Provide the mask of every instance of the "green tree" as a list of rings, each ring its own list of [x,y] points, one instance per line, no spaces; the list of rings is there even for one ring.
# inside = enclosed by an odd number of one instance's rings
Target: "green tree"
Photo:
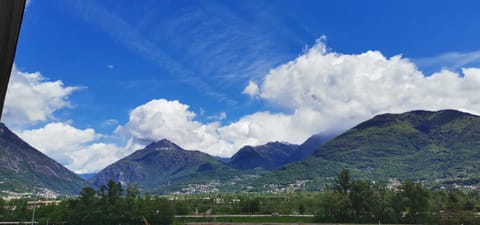
[[[54,206],[52,211],[50,212],[48,216],[49,220],[49,224],[56,224],[60,222],[69,221],[75,221],[70,219],[72,214],[72,212],[73,210],[69,208],[69,201],[63,200],[62,200],[59,205]],[[95,223],[91,224],[94,225],[95,225]],[[70,224],[74,224],[76,223],[72,223]]]
[[[337,192],[327,192],[323,198],[321,199],[320,208],[318,212],[316,212],[315,221],[318,222],[327,222],[342,223],[351,221],[351,204],[349,199],[347,195],[344,195]]]
[[[252,198],[253,197],[248,197],[242,201],[242,212],[245,213],[254,214],[260,212],[260,200],[257,198],[256,197]]]
[[[27,204],[28,200],[24,198],[20,198],[22,199],[16,199],[10,200],[8,204],[10,209],[16,209],[9,214],[9,220],[16,221],[28,221],[32,216],[32,211],[28,209]]]
[[[141,221],[142,221],[142,217],[139,213],[139,196],[140,194],[137,186],[129,184],[126,189],[125,204],[124,208],[125,210],[123,213],[126,222],[130,224],[135,224]]]
[[[102,216],[102,212],[100,208],[99,209],[99,204],[98,200],[96,196],[96,192],[93,188],[89,187],[84,187],[80,193],[79,198],[75,199],[71,199],[67,200],[67,209],[65,213],[67,218],[68,217],[72,224],[85,225],[92,225],[101,224],[99,220]]]
[[[393,209],[390,204],[390,200],[394,193],[388,189],[386,185],[377,183],[373,185],[373,194],[372,201],[374,202],[372,210],[375,219],[374,223],[375,222],[379,221],[383,223],[389,222],[387,223],[393,223],[397,222],[392,219],[394,216]]]
[[[298,207],[299,214],[302,215],[305,213],[305,205],[302,203],[300,203]]]
[[[175,215],[188,215],[191,211],[189,207],[189,205],[184,202],[176,202],[175,207]]]
[[[173,216],[174,210],[171,204],[167,199],[163,198],[156,197],[155,199],[149,199],[146,201],[146,205],[144,213],[144,217],[153,225],[171,225],[173,221]]]
[[[349,190],[350,190],[351,184],[351,177],[350,173],[348,169],[344,169],[339,173],[338,173],[336,178],[335,181],[334,187],[334,191],[340,193],[344,195],[346,195]]]
[[[2,199],[4,198],[0,198],[0,221],[7,221],[8,211],[6,208],[7,207],[6,202],[6,201]]]
[[[430,192],[419,183],[415,183],[411,181],[405,181],[400,187],[400,191],[398,194],[403,205],[403,212],[407,214],[405,214],[405,222],[410,223],[422,223],[426,221],[428,214],[428,203]]]
[[[125,208],[125,204],[123,204],[124,200],[121,197],[123,193],[123,189],[121,183],[110,180],[106,185],[102,185],[99,190],[100,200],[100,207],[103,215],[100,219],[102,220],[102,224],[110,224],[114,225],[119,224],[123,221],[127,220],[127,219],[124,213],[126,209]]]
[[[101,213],[99,209],[98,208],[98,202],[96,197],[96,193],[94,189],[90,187],[86,187],[84,188],[83,188],[80,194],[78,208],[76,209],[77,213],[77,214],[81,215],[79,217],[80,224],[90,224],[95,225],[93,224],[98,224],[98,219]]]
[[[373,217],[373,207],[375,204],[373,196],[373,191],[371,186],[371,182],[362,180],[360,181],[353,181],[351,184],[351,189],[349,193],[349,198],[351,203],[351,207],[352,215],[353,222],[371,222]]]

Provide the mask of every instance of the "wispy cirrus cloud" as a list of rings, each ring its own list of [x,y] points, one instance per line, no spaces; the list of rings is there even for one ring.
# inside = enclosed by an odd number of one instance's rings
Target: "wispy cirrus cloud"
[[[441,54],[436,56],[430,57],[418,58],[412,59],[420,68],[428,70],[434,70],[442,69],[457,70],[463,67],[480,66],[480,51],[472,51],[470,52],[449,52]]]
[[[219,92],[214,88],[200,76],[196,76],[196,73],[191,69],[189,64],[176,59],[167,51],[154,41],[145,35],[135,26],[111,10],[107,9],[93,1],[83,1],[71,0],[71,6],[84,20],[94,25],[99,27],[113,39],[123,44],[124,46],[150,60],[162,68],[168,71],[170,76],[181,82],[185,83],[197,90],[220,101],[225,102],[232,105],[237,101],[229,97],[226,94]]]
[[[167,71],[169,76],[176,81],[186,84],[204,94],[231,105],[239,104],[238,98],[243,86],[251,80],[258,80],[273,67],[294,57],[285,42],[302,43],[308,42],[295,35],[288,35],[288,40],[281,40],[277,38],[290,32],[293,28],[295,34],[299,27],[292,28],[290,24],[271,15],[267,7],[261,3],[256,3],[251,6],[239,5],[232,7],[233,2],[190,2],[186,4],[176,4],[175,8],[167,7],[169,3],[165,2],[157,4],[144,3],[143,7],[132,6],[132,11],[141,11],[143,16],[136,16],[114,7],[109,8],[94,1],[83,1],[71,0],[71,8],[84,20],[96,26],[129,49],[145,57]],[[159,14],[165,14],[160,20],[156,19]],[[271,29],[271,27],[282,27],[282,29]],[[162,11],[164,7],[170,11]],[[157,79],[165,80],[165,76]]]
[[[209,116],[206,118],[209,120],[217,120],[217,121],[226,119],[227,118],[227,114],[225,112],[221,112],[215,115]]]

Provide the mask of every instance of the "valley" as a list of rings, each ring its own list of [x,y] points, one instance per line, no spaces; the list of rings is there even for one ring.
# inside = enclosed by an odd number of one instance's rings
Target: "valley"
[[[454,110],[433,111],[415,111],[398,114],[382,114],[361,123],[334,138],[316,134],[300,145],[277,142],[273,142],[258,146],[245,146],[229,159],[222,160],[197,150],[186,150],[166,139],[155,142],[108,166],[97,173],[87,175],[88,182],[75,175],[28,145],[3,126],[0,141],[6,147],[0,148],[5,151],[0,159],[4,162],[0,167],[0,188],[4,193],[31,192],[34,184],[37,192],[53,193],[57,195],[78,193],[81,188],[86,186],[99,187],[112,180],[123,185],[136,184],[142,193],[163,194],[175,194],[249,192],[284,193],[311,191],[325,191],[340,170],[346,168],[350,170],[355,178],[372,180],[389,185],[408,180],[414,180],[434,190],[453,187],[468,190],[475,190],[479,187],[480,161],[480,117]],[[68,183],[61,183],[58,177],[61,172],[69,175],[61,175],[62,179],[68,179]]]
[[[480,117],[454,110],[433,111],[415,111],[398,114],[381,114],[361,123],[332,139],[311,140],[321,136],[315,135],[299,146],[278,142],[272,142],[265,145],[244,147],[230,159],[222,160],[197,150],[186,150],[166,139],[155,142],[108,166],[98,173],[88,175],[88,183],[84,179],[71,189],[60,189],[57,178],[45,179],[67,169],[57,166],[60,171],[50,170],[53,175],[36,175],[36,170],[14,170],[19,167],[3,165],[1,202],[5,206],[0,209],[0,220],[16,221],[29,218],[28,199],[58,199],[58,205],[40,207],[37,215],[41,225],[48,221],[68,221],[72,224],[116,224],[120,221],[135,224],[143,217],[157,224],[269,223],[377,223],[399,223],[450,224],[454,223],[477,224],[478,220],[479,201]],[[40,158],[31,158],[33,165],[39,165],[36,160],[51,162],[49,158],[41,154],[4,127],[0,136],[0,143],[6,143],[8,147],[2,149],[10,156],[13,148],[24,152],[22,156],[33,154]],[[317,146],[307,151],[310,155],[298,160],[297,149],[305,150],[306,146]],[[42,177],[44,182],[25,182],[24,176]],[[19,193],[34,184],[38,186],[34,193]],[[14,181],[22,184],[9,189],[8,182]],[[77,189],[81,189],[78,197],[72,197]],[[16,214],[8,214],[8,209]]]

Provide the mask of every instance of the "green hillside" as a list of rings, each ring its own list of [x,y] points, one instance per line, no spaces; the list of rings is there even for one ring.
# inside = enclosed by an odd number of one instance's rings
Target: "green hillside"
[[[387,181],[391,178],[417,180],[424,181],[432,186],[454,181],[468,183],[477,180],[480,175],[480,117],[454,110],[445,110],[437,112],[421,111],[415,111],[399,114],[387,114],[379,115],[356,126],[318,148],[311,157],[304,161],[289,164],[266,176],[262,182],[266,183],[277,180],[287,183],[295,180],[314,179],[326,181],[343,167],[348,168],[358,177],[382,181]]]

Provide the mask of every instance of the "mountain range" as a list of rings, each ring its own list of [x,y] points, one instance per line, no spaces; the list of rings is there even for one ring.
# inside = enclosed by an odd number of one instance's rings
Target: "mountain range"
[[[300,145],[277,142],[272,142],[258,146],[245,146],[229,159],[215,157],[197,150],[186,150],[166,139],[155,142],[108,166],[88,179],[91,184],[98,187],[105,184],[111,179],[126,184],[136,184],[143,192],[160,193],[183,193],[229,191],[291,191],[304,190],[319,191],[333,181],[336,174],[343,168],[348,168],[354,177],[363,178],[384,182],[392,180],[418,180],[433,188],[453,184],[480,184],[480,117],[475,115],[454,110],[428,111],[418,110],[399,114],[381,114],[359,124],[339,135],[314,135]],[[49,189],[74,193],[87,184],[77,176],[30,146],[8,130],[5,126],[0,125],[0,186],[4,189],[27,190],[34,183]]]
[[[121,184],[136,183],[143,190],[150,190],[186,180],[192,180],[196,177],[216,177],[229,172],[233,172],[233,169],[227,166],[212,156],[199,151],[195,151],[185,150],[166,139],[152,143],[143,149],[136,151],[130,155],[108,166],[89,180],[96,186],[107,184],[109,180],[113,180],[123,183]]]
[[[264,145],[254,146],[244,146],[226,162],[231,167],[242,170],[249,169],[259,169],[274,170],[286,164],[293,162],[302,160],[308,157],[320,146],[333,138],[335,135],[329,135],[315,134],[310,137],[303,143],[299,145],[292,144],[281,142],[270,142]]]
[[[110,165],[91,178],[90,182],[97,187],[104,185],[110,180],[118,181],[124,184],[133,183],[137,184],[141,190],[159,193],[163,193],[174,190],[178,191],[183,187],[188,186],[195,190],[237,191],[242,190],[261,190],[251,186],[256,179],[283,165],[295,161],[308,151],[312,152],[316,149],[306,149],[309,146],[317,148],[310,143],[318,143],[326,140],[323,136],[315,135],[308,140],[305,145],[297,145],[279,142],[270,142],[264,145],[256,146],[244,146],[229,159],[221,159],[199,151],[185,150],[166,139],[153,143]],[[296,150],[300,148],[300,152]]]

